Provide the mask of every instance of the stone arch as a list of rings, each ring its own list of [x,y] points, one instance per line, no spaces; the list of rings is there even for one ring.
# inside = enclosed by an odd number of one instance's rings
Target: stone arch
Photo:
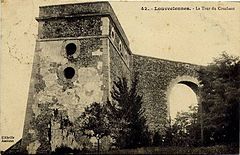
[[[195,77],[189,76],[179,76],[175,78],[176,79],[171,80],[169,84],[166,92],[167,102],[167,111],[169,119],[170,117],[170,94],[174,86],[176,86],[178,84],[183,84],[187,86],[191,89],[192,89],[195,94],[196,94],[197,98],[198,105],[200,103],[200,99],[199,88],[200,84],[199,80]]]

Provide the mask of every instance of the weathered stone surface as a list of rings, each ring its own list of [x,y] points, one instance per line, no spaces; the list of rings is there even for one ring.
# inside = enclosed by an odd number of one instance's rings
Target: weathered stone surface
[[[70,132],[70,128],[68,127],[61,129],[60,126],[63,115],[72,123],[74,123],[76,119],[84,110],[84,108],[94,102],[103,102],[104,95],[108,95],[107,89],[103,89],[107,80],[104,80],[103,73],[103,65],[107,62],[103,62],[104,52],[108,52],[105,48],[106,39],[89,38],[91,39],[84,39],[68,41],[67,43],[74,42],[77,46],[76,56],[72,58],[67,57],[63,55],[66,43],[64,40],[52,41],[46,41],[48,42],[41,41],[37,42],[37,48],[35,55],[37,61],[34,62],[35,69],[35,73],[32,77],[34,87],[30,87],[30,91],[32,91],[34,97],[27,103],[31,105],[27,110],[27,116],[30,120],[29,124],[25,127],[24,131],[28,138],[23,139],[27,144],[26,149],[30,152],[41,153],[41,150],[54,150],[62,145],[71,147],[72,148],[78,148],[80,147],[75,140],[73,132]],[[64,72],[64,68],[71,67],[75,70],[75,74],[72,79],[66,79]],[[54,110],[58,110],[61,115],[57,115],[53,117]]]
[[[108,2],[95,2],[93,3],[82,3],[68,4],[58,5],[44,6],[40,7],[39,16],[40,18],[59,17],[63,17],[68,16],[72,17],[80,15],[93,14],[97,13],[100,15],[108,14],[112,14],[114,13],[111,7]]]
[[[43,22],[43,25],[41,33],[40,32],[39,36],[41,39],[50,38],[71,37],[73,37],[88,36],[101,35],[101,30],[100,30],[102,22],[100,17],[81,17],[83,18],[66,19],[48,20]]]
[[[111,44],[110,45],[110,72],[111,86],[113,86],[113,82],[116,81],[118,81],[118,78],[124,77],[128,79],[129,82],[131,79],[131,70],[127,64],[126,64],[124,60],[121,56],[118,50]]]
[[[86,3],[82,3],[68,4],[62,5],[44,6],[40,7],[39,16],[37,19],[39,22],[40,27],[43,25],[42,21],[44,21],[52,19],[59,19],[72,18],[76,18],[80,19],[86,17],[93,17],[100,16],[103,18],[108,17],[108,18],[115,26],[117,30],[121,35],[122,39],[123,39],[127,46],[129,46],[129,42],[114,12],[109,2],[90,2]],[[107,25],[102,24],[105,26]],[[101,31],[104,32],[106,31]]]
[[[133,72],[139,76],[139,82],[138,89],[139,93],[143,95],[143,100],[145,113],[144,114],[147,120],[147,123],[151,131],[160,131],[164,134],[164,126],[167,125],[167,121],[169,113],[168,105],[168,96],[170,92],[169,89],[179,82],[184,81],[195,82],[190,80],[186,77],[191,77],[197,81],[198,74],[197,73],[199,66],[191,64],[185,63],[166,60],[149,57],[137,55],[133,55]],[[175,79],[179,79],[179,80],[175,81]],[[179,77],[184,77],[180,79]]]
[[[183,83],[189,86],[197,92],[197,71],[199,66],[190,64],[147,57],[136,55],[132,55],[127,38],[120,25],[109,3],[105,2],[87,3],[41,7],[39,17],[39,37],[37,41],[31,78],[22,142],[21,147],[23,151],[27,150],[28,153],[49,153],[59,147],[64,146],[74,149],[96,149],[96,139],[90,139],[83,135],[83,131],[80,130],[81,124],[79,117],[86,107],[95,102],[101,103],[106,101],[111,98],[110,92],[112,91],[113,81],[118,80],[118,77],[126,77],[130,83],[133,74],[138,74],[139,80],[138,91],[143,97],[144,116],[146,117],[148,127],[152,132],[159,131],[164,134],[169,109],[168,102],[168,95],[172,87],[177,83]],[[110,148],[111,139],[108,136],[101,140],[103,150]],[[72,49],[77,50],[69,54],[66,47],[70,44],[74,45]]]

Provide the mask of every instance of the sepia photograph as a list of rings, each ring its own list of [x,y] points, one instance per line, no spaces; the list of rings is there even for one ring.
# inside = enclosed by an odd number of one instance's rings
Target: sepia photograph
[[[0,87],[0,154],[4,155],[13,154],[110,154],[239,154],[239,115],[240,93],[240,3],[223,1],[130,1],[42,0],[1,0],[1,18]]]

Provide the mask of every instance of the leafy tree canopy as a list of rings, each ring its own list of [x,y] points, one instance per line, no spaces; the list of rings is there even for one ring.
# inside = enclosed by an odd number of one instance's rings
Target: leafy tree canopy
[[[119,132],[119,137],[117,138],[117,142],[120,146],[118,147],[125,148],[134,148],[144,146],[146,146],[149,141],[148,136],[149,134],[146,127],[146,123],[145,119],[142,114],[143,114],[142,102],[142,98],[143,97],[138,94],[137,89],[138,79],[136,75],[132,79],[131,84],[129,88],[127,80],[126,78],[119,78],[118,81],[114,82],[114,85],[113,90],[111,93],[112,97],[116,103],[115,105],[116,109],[114,115],[118,117],[118,122],[117,124],[121,123],[122,128]]]
[[[240,92],[240,58],[238,57],[231,56],[223,52],[220,57],[215,59],[214,62],[205,67],[202,67],[199,73],[201,84],[202,85],[201,92],[202,100],[204,115],[204,139],[207,144],[232,143],[237,143],[239,135],[239,114]]]

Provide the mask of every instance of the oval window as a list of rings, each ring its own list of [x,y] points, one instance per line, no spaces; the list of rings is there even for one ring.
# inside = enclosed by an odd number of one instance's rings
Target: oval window
[[[115,39],[115,35],[114,28],[112,27],[111,32],[111,36],[114,40]]]
[[[67,44],[66,48],[66,52],[67,56],[73,55],[76,51],[77,48],[75,44],[74,43],[71,43]]]
[[[122,45],[120,41],[119,43],[119,50],[121,53],[122,49]]]
[[[72,79],[74,77],[75,73],[75,69],[71,67],[68,67],[64,69],[64,75],[66,79]]]

